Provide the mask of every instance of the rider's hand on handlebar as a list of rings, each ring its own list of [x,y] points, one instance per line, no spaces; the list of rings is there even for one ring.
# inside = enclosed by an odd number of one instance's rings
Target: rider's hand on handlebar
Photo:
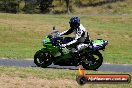
[[[59,32],[58,34],[57,32],[56,37],[61,37],[62,35],[61,36]]]
[[[64,48],[68,45],[65,44],[61,44],[61,47]]]

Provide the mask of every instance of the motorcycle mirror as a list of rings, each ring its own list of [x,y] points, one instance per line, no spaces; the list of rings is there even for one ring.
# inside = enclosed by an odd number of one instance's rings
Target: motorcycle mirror
[[[53,28],[54,31],[56,29],[54,25]]]

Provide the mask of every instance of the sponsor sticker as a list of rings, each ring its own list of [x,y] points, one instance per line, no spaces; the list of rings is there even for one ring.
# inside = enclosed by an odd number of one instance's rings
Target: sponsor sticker
[[[93,83],[91,84],[119,84],[122,83],[120,84],[130,83],[131,81],[131,76],[128,74],[86,74],[86,71],[84,69],[80,69],[79,67],[79,75],[77,75],[76,80],[78,84],[82,85],[88,83],[89,84]]]

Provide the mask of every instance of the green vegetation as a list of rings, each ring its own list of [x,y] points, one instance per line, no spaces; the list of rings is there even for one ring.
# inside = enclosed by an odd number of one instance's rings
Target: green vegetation
[[[10,13],[16,13],[20,12],[31,13],[40,13],[38,12],[42,13],[46,13],[50,11],[49,9],[52,4],[53,0],[0,0],[0,11]]]
[[[7,58],[13,58],[20,59],[29,58],[33,58],[34,55],[36,51],[43,47],[41,42],[44,36],[48,34],[52,29],[53,26],[56,26],[61,32],[69,28],[69,24],[68,23],[71,16],[69,15],[42,15],[34,14],[36,15],[22,14],[0,14],[0,57]],[[132,64],[132,54],[131,56],[132,48],[131,46],[132,42],[132,15],[122,15],[106,16],[108,15],[100,16],[80,16],[82,15],[78,16],[81,18],[81,22],[86,28],[90,35],[91,39],[94,39],[101,38],[109,41],[109,45],[107,46],[105,51],[103,52],[102,53],[104,57],[104,62],[113,63],[117,63]]]
[[[32,87],[38,86],[42,87],[41,88],[46,86],[54,88],[56,87],[67,88],[68,85],[68,88],[89,88],[87,87],[94,88],[96,87],[101,88],[113,88],[117,87],[122,88],[130,88],[132,87],[132,83],[128,84],[111,84],[111,86],[108,85],[110,84],[86,84],[83,86],[78,85],[76,82],[76,77],[78,74],[78,70],[59,69],[50,69],[34,68],[27,68],[11,67],[0,67],[0,78],[2,81],[0,83],[1,83],[1,87],[5,87],[6,84],[6,88],[13,87],[19,87],[21,86],[26,87],[26,88],[31,86],[32,85],[34,86]],[[86,71],[87,74],[128,74],[132,75],[132,73],[118,72],[108,72],[92,71]],[[43,87],[42,85],[43,83]]]
[[[10,12],[13,13],[17,13],[19,10],[19,5],[20,1],[18,0],[0,0],[0,11]]]
[[[0,12],[17,13],[43,13],[58,14],[62,14],[66,13],[71,14],[127,14],[132,13],[132,4],[131,6],[132,0],[0,0]]]

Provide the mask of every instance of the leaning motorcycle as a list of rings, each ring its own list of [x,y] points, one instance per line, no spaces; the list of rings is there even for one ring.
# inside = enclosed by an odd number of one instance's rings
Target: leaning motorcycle
[[[76,45],[76,43],[73,45],[66,47],[62,48],[61,45],[69,42],[73,40],[73,38],[69,37],[61,37],[57,35],[59,35],[59,31],[53,31],[53,32],[44,37],[43,44],[43,48],[37,51],[34,56],[34,63],[39,67],[45,68],[52,64],[53,63],[54,65],[67,66],[76,66],[81,65],[87,70],[95,70],[99,68],[102,64],[103,60],[103,57],[101,53],[100,54],[100,50],[104,50],[106,46],[108,43],[108,41],[101,39],[91,40],[84,43],[88,45],[88,47],[83,47],[80,51],[72,52],[76,50],[77,43]]]

